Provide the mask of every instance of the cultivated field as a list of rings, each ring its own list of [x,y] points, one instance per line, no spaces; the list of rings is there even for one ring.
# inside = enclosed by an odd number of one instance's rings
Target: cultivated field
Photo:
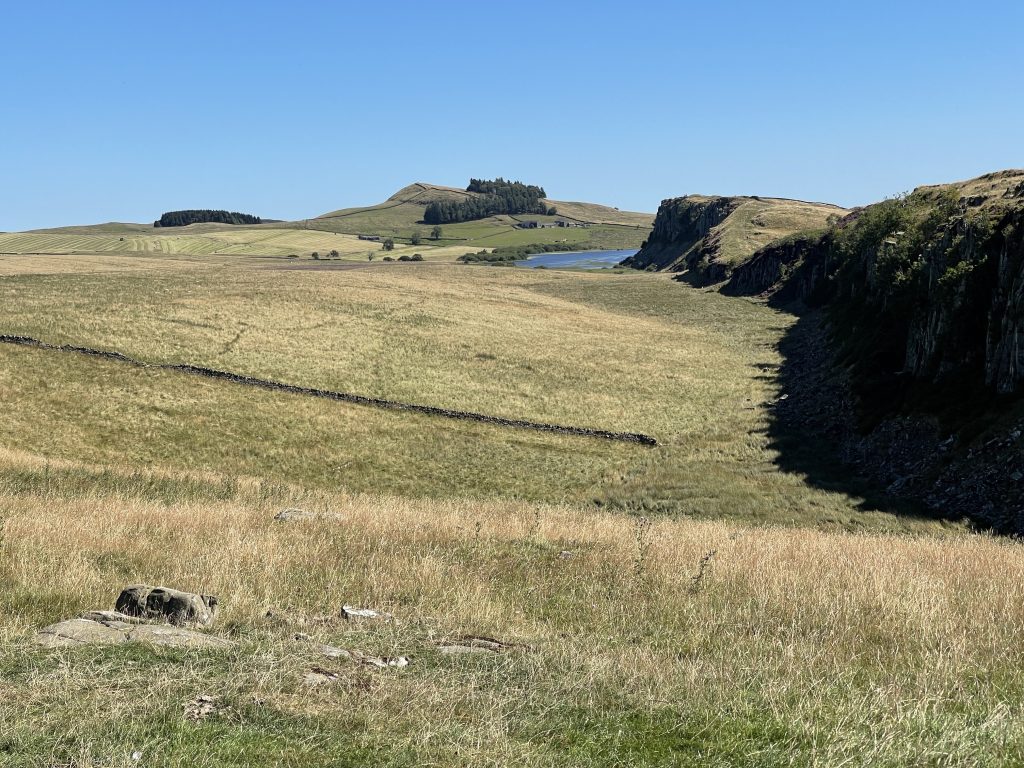
[[[141,255],[0,257],[0,332],[122,352],[152,363],[186,362],[297,384],[509,417],[652,434],[657,448],[441,419],[269,391],[70,353],[0,345],[0,678],[0,763],[7,765],[226,765],[991,766],[1011,764],[1024,747],[1023,568],[1019,543],[970,534],[962,527],[877,508],[849,488],[826,490],[782,470],[767,434],[776,387],[777,342],[793,320],[765,306],[688,288],[659,275],[528,271],[437,263],[337,264],[314,270],[256,257]],[[218,595],[223,610],[211,632],[236,644],[222,651],[178,650],[141,645],[42,649],[32,639],[39,627],[96,608],[111,608],[121,587],[142,581]],[[322,655],[319,643],[412,659],[408,667],[380,669]],[[439,646],[467,635],[495,638],[510,645],[501,651],[445,655]],[[343,603],[393,612],[394,622],[359,623],[338,618]],[[274,522],[285,506],[322,515],[312,520]],[[201,716],[191,704],[201,695],[213,700]],[[315,668],[328,682],[303,682]]]

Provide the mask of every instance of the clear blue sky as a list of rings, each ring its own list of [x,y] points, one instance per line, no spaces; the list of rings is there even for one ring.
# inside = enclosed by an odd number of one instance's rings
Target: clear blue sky
[[[874,2],[519,2],[209,2],[128,2],[7,3],[1,57],[0,231],[107,221],[151,221],[166,209],[221,207],[276,218],[301,218],[341,207],[378,202],[412,180],[464,186],[469,177],[506,176],[544,185],[551,196],[653,211],[662,198],[689,193],[758,194],[861,204],[926,183],[954,180],[1024,163],[1024,2]]]

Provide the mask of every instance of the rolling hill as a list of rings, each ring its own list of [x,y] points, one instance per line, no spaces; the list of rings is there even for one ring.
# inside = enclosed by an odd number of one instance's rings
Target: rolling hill
[[[342,258],[363,260],[381,249],[379,244],[358,239],[360,235],[395,239],[395,258],[403,253],[421,252],[428,260],[453,260],[464,252],[505,246],[560,243],[586,248],[637,248],[648,235],[653,221],[652,214],[627,212],[594,203],[544,200],[559,211],[557,216],[493,216],[482,220],[444,225],[441,239],[429,239],[431,227],[422,223],[424,209],[429,202],[475,195],[464,190],[425,183],[416,183],[406,186],[378,205],[337,210],[311,218],[287,222],[277,221],[254,225],[196,224],[171,229],[156,229],[150,224],[116,222],[0,234],[0,254],[152,253],[185,256],[236,255],[285,257],[292,255],[309,258],[313,251],[323,254],[336,250]],[[526,230],[516,225],[525,219],[552,226]],[[581,226],[553,227],[560,220]],[[418,235],[420,242],[414,247],[411,242]]]
[[[638,247],[650,230],[653,220],[652,214],[619,211],[615,208],[596,204],[545,199],[544,203],[557,209],[555,217],[532,214],[516,216],[493,216],[482,220],[443,225],[442,243],[465,243],[478,248],[519,245],[543,242],[566,242],[595,247],[620,248]],[[376,234],[406,239],[419,232],[425,237],[431,228],[421,223],[425,207],[432,202],[462,199],[476,194],[455,188],[417,182],[401,189],[381,204],[368,207],[337,210],[297,224],[313,228],[353,234]],[[585,228],[562,228],[527,230],[516,227],[524,219],[548,225],[560,220],[589,225]]]

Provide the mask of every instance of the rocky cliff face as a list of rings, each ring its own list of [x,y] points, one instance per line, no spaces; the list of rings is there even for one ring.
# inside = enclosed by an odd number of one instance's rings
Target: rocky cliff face
[[[1006,171],[959,185],[918,189],[905,199],[888,201],[852,213],[822,235],[795,238],[765,247],[736,269],[722,291],[734,295],[768,295],[779,304],[795,301],[829,308],[837,338],[861,373],[890,388],[896,375],[932,386],[952,385],[1002,395],[1020,393],[1024,387],[1024,193],[1023,172]]]
[[[647,241],[637,254],[626,261],[627,265],[635,268],[678,271],[696,268],[699,263],[709,264],[718,250],[712,236],[713,230],[724,222],[740,205],[740,198],[687,196],[662,201],[656,216],[652,232]]]
[[[724,281],[736,267],[744,263],[762,247],[805,230],[822,230],[830,218],[842,216],[846,211],[831,205],[775,198],[686,196],[663,201],[659,209],[652,233],[638,254],[626,262],[629,266],[642,269],[671,271],[681,273],[679,279],[698,285],[707,285]]]
[[[834,430],[833,442],[847,462],[894,493],[910,496],[945,514],[961,515],[1005,531],[1024,532],[1024,423],[1020,404],[1024,395],[1024,171],[1004,171],[959,184],[917,189],[908,196],[856,210],[820,234],[785,239],[762,249],[733,272],[722,292],[737,295],[764,295],[777,305],[802,305],[818,312],[827,326],[830,350],[815,357],[831,360],[835,378],[827,388],[819,379],[808,384],[799,372],[788,371],[787,398],[777,410],[780,417],[805,426],[815,435]],[[805,355],[807,343],[791,344],[790,369],[819,364]],[[832,411],[835,403],[846,402],[842,413]]]
[[[760,250],[746,263],[737,267],[721,290],[725,295],[742,296],[770,295],[776,303],[783,304],[798,300],[811,304],[811,298],[820,287],[826,283],[828,269],[827,250],[821,246],[823,233],[818,235],[795,236],[772,244]]]

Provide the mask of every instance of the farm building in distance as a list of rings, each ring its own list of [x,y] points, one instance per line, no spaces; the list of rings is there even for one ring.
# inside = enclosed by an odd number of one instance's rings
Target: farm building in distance
[[[552,222],[541,223],[535,220],[520,221],[516,225],[517,228],[526,229],[549,228],[587,228],[590,226],[588,223],[559,220]]]

